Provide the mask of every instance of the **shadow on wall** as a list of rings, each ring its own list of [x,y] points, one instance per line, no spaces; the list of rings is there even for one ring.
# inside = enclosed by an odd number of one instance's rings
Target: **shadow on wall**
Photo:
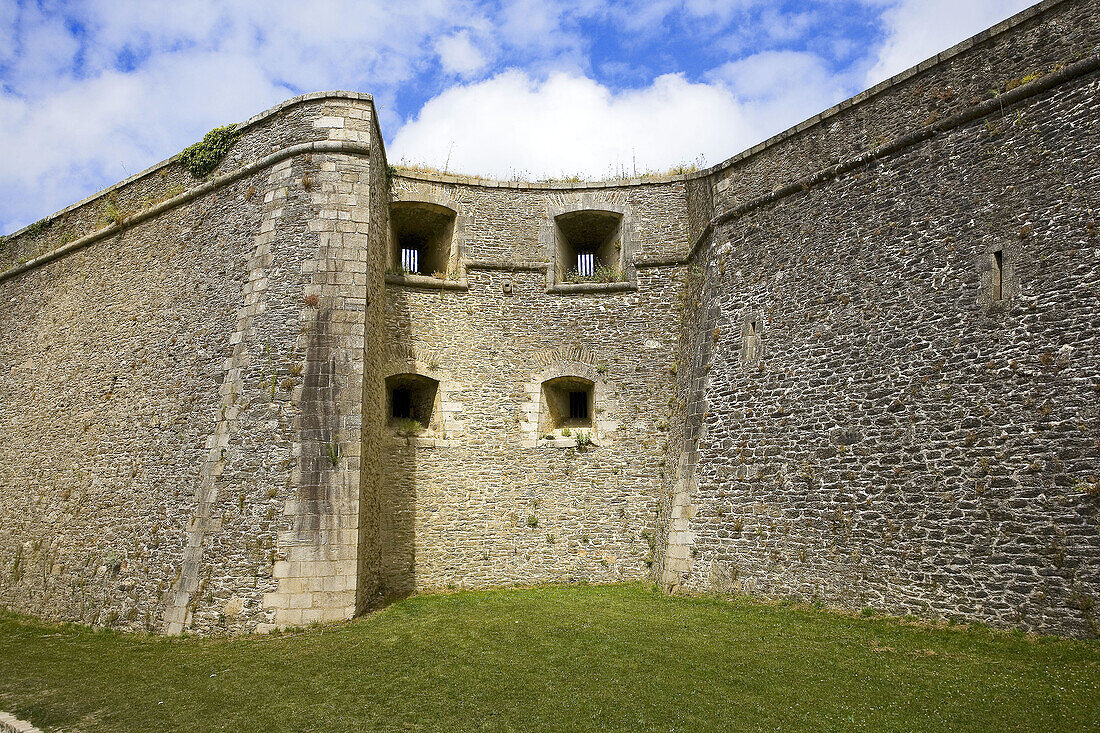
[[[426,425],[424,421],[431,412],[431,404],[426,404],[419,380],[411,375],[398,375],[387,379],[381,402],[376,408],[382,413],[381,436],[383,461],[380,492],[380,520],[382,557],[381,594],[384,603],[405,597],[416,591],[416,559],[417,469],[418,457],[417,436]],[[409,309],[403,294],[399,293],[393,300],[392,321],[401,334],[410,334],[412,326]],[[434,391],[430,399],[433,403],[437,397]]]
[[[334,338],[329,332],[331,309],[325,308],[318,310],[310,333],[300,406],[299,440],[300,444],[299,466],[300,474],[298,510],[295,517],[294,530],[298,539],[320,543],[321,515],[332,515],[334,483],[340,479],[339,465],[342,450],[339,438],[339,413],[336,407],[336,367],[334,349]]]

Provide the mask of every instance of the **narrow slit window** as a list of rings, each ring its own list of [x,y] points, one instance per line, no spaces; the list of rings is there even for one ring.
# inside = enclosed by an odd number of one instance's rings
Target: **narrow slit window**
[[[577,256],[577,273],[582,277],[591,277],[595,275],[596,269],[596,256],[594,252],[580,252]]]
[[[569,408],[571,420],[588,420],[588,392],[584,391],[571,391],[569,394]]]
[[[407,419],[412,417],[412,391],[409,389],[398,388],[392,390],[392,412],[391,417],[397,419]]]
[[[412,248],[403,248],[401,251],[401,267],[403,271],[408,273],[419,274],[419,250]]]
[[[991,288],[992,296],[992,300],[999,301],[1003,299],[1002,283],[1003,273],[1003,251],[999,251],[992,252]]]
[[[757,357],[759,341],[759,325],[757,320],[751,320],[747,322],[746,330],[745,353],[745,362],[753,362]]]

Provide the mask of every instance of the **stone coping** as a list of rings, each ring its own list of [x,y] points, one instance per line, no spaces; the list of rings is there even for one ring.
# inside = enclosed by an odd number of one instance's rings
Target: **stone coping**
[[[635,292],[639,289],[636,283],[624,281],[622,282],[596,283],[560,283],[549,286],[546,292],[557,294],[598,294],[624,292]]]
[[[387,429],[387,433],[384,440],[387,445],[391,447],[436,448],[454,448],[461,447],[461,441],[454,438],[447,438],[425,431],[425,434],[417,435],[401,435],[391,429]]]
[[[4,711],[0,711],[0,733],[42,733],[42,731],[28,722],[18,719],[13,715]]]
[[[526,261],[515,260],[513,261],[500,261],[472,259],[466,262],[467,269],[492,270],[515,272],[522,271],[538,271],[545,272],[549,266],[548,262]]]
[[[894,155],[903,150],[985,116],[1004,111],[1008,106],[1049,90],[1074,79],[1097,71],[1100,67],[1100,55],[1093,55],[1059,70],[1051,72],[1009,91],[932,124],[899,136],[890,141],[833,165],[773,189],[770,193],[754,198],[734,208],[717,213],[695,239],[686,260],[693,260],[704,242],[708,241],[715,227],[734,220],[756,209],[802,191],[874,161]],[[1051,0],[1052,4],[1066,0]]]
[[[537,439],[533,447],[555,449],[563,449],[572,448],[577,449],[582,452],[586,450],[598,448],[600,445],[595,436],[589,432],[590,442],[584,446],[580,446],[578,439],[571,436],[556,436],[552,438],[541,437]],[[587,432],[589,429],[581,429],[581,432]]]
[[[1038,3],[919,63],[779,133],[728,159],[703,170],[691,177],[705,177],[722,171],[816,125],[823,123],[847,109],[865,102],[989,40],[1003,34],[1069,0],[1043,0]]]
[[[383,278],[387,285],[417,289],[434,290],[469,291],[469,280],[465,277],[455,280],[446,280],[430,276],[392,273],[388,271]],[[561,283],[548,286],[547,293],[566,295],[573,294],[605,294],[623,292],[635,292],[639,289],[636,283],[628,281],[604,283]],[[471,269],[545,271],[547,265],[534,263],[509,266],[504,263],[492,263],[487,267],[480,263],[470,262],[467,266]],[[0,272],[0,279],[5,275]]]
[[[469,291],[468,279],[462,278],[456,280],[442,279],[430,276],[409,274],[388,273],[384,277],[385,283],[389,285],[434,290]]]

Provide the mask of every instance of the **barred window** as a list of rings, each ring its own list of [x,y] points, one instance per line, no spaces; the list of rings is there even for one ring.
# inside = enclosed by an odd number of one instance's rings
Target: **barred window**
[[[576,269],[578,274],[583,277],[591,277],[595,275],[596,269],[596,256],[594,252],[581,252],[577,254],[577,265]]]

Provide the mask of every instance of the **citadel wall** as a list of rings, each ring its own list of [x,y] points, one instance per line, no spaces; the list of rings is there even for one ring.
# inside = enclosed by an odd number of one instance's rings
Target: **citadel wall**
[[[933,110],[924,124],[819,173],[787,160],[791,146],[812,140],[781,137],[749,161],[758,171],[792,164],[793,177],[772,189],[716,184],[716,218],[697,248],[701,296],[688,309],[681,344],[694,376],[680,391],[688,404],[677,485],[667,501],[671,514],[662,578],[669,587],[722,592],[736,590],[939,618],[973,619],[1049,632],[1090,635],[1100,629],[1094,608],[1100,573],[1097,537],[1098,490],[1096,280],[1097,34],[1096,12],[1082,3],[1047,3],[1015,19],[1011,31],[925,72],[910,75],[888,91],[902,108],[929,91],[981,87],[984,80],[968,66],[1002,58],[994,99],[973,99],[969,110]],[[848,131],[833,148],[860,137],[857,114],[834,109],[828,130]]]
[[[377,510],[376,471],[360,482],[360,456],[364,386],[365,340],[380,338],[380,318],[366,319],[368,293],[381,291],[382,265],[369,246],[370,216],[380,217],[379,202],[369,202],[385,167],[369,96],[330,93],[295,100],[242,125],[242,135],[209,182],[196,182],[171,161],[64,212],[8,250],[24,258],[60,248],[64,256],[17,264],[1,276],[0,359],[7,372],[0,385],[0,551],[5,570],[0,601],[9,607],[61,618],[146,629],[251,629],[262,623],[293,623],[349,614],[376,594],[377,574],[358,572],[358,557],[378,556],[376,531],[358,548],[360,491],[366,491],[369,520]]]
[[[694,492],[690,571],[674,580],[690,589],[739,590],[924,616],[974,619],[1050,632],[1091,634],[1098,628],[1092,601],[1100,584],[1098,419],[1097,246],[1093,206],[1100,141],[1096,71],[1045,94],[1008,107],[992,120],[978,120],[893,156],[746,213],[716,228],[705,266],[704,317],[696,341],[712,340]],[[1000,257],[1001,299],[993,300],[994,256]]]
[[[636,261],[686,254],[687,246],[683,183],[565,190],[514,189],[428,181],[397,175],[391,190],[393,200],[442,202],[458,212],[465,265],[461,288],[443,289],[437,281],[411,285],[416,278],[387,278],[386,326],[394,363],[384,372],[418,371],[439,380],[445,419],[440,438],[390,436],[384,464],[384,562],[393,592],[457,586],[580,580],[599,581],[650,577],[656,549],[655,534],[677,347],[681,267],[639,267],[633,282],[575,285],[560,293],[552,284],[553,237],[547,230],[555,212],[591,209],[622,211],[632,233],[626,246]],[[546,439],[537,425],[542,381],[562,374],[586,378],[596,384],[591,447],[577,446],[574,438]]]
[[[652,577],[672,590],[742,591],[934,617],[955,616],[1060,633],[1096,634],[1094,599],[1100,592],[1097,488],[1096,95],[1100,41],[1094,8],[1082,0],[1050,0],[720,165],[695,175],[600,184],[512,183],[388,170],[370,97],[346,93],[306,95],[252,118],[210,181],[197,181],[170,160],[6,239],[0,256],[0,604],[39,615],[163,631],[245,631],[352,616],[394,595],[453,586]],[[622,218],[621,282],[562,283],[559,214],[595,209]],[[436,278],[395,273],[395,226],[417,205],[454,214],[451,257]],[[545,381],[592,385],[591,446],[546,424]],[[393,384],[435,384],[431,424],[424,430],[392,418]],[[1000,300],[993,301],[994,264],[1000,266]]]

